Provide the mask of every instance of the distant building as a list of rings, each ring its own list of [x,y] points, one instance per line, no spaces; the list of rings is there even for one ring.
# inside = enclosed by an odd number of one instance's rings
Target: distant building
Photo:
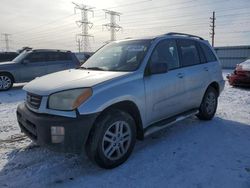
[[[215,50],[222,64],[222,67],[225,68],[235,68],[237,64],[238,64],[246,60],[246,59],[250,59],[250,45],[248,46],[231,46],[219,47],[215,47]]]

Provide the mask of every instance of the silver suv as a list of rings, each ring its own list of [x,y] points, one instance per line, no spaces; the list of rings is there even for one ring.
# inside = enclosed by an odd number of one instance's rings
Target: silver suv
[[[103,168],[113,168],[123,163],[130,155],[137,139],[142,139],[151,134],[192,115],[196,115],[200,120],[211,120],[216,112],[218,96],[225,86],[219,61],[208,42],[197,36],[179,33],[169,33],[161,36],[139,39],[132,39],[113,42],[100,49],[79,68],[51,74],[34,80],[28,84],[23,89],[28,92],[26,101],[18,106],[17,117],[21,130],[29,137],[40,145],[49,147],[58,151],[74,152],[81,153],[85,151],[89,158]]]

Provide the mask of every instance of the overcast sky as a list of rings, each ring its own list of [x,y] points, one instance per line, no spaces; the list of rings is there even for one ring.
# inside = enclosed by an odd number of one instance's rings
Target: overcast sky
[[[120,12],[122,13],[120,21],[116,23],[123,27],[123,30],[117,33],[117,39],[122,39],[128,37],[134,37],[163,34],[171,31],[182,32],[199,35],[211,41],[209,35],[209,17],[212,16],[212,12],[216,10],[216,27],[215,46],[238,45],[250,45],[250,0],[174,0],[128,0],[124,1],[120,0],[89,0],[83,1],[75,0],[76,3],[83,3],[95,7],[94,17],[89,13],[89,20],[94,24],[92,29],[88,30],[90,34],[94,35],[94,39],[90,39],[91,50],[94,50],[100,47],[106,41],[110,40],[110,34],[108,30],[103,29],[102,24],[109,23],[109,18],[105,19],[105,15],[102,9],[108,9]],[[24,46],[28,46],[36,48],[54,48],[77,51],[75,39],[75,34],[80,33],[80,29],[75,22],[80,19],[80,13],[74,14],[74,6],[71,0],[0,0],[0,33],[10,33],[10,46],[12,51],[20,48]],[[0,50],[5,48],[4,38],[1,35]]]

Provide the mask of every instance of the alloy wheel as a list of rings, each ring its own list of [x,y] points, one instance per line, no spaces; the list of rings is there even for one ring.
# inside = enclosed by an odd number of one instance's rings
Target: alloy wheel
[[[12,79],[7,76],[0,76],[0,89],[4,89],[2,90],[8,89],[11,85],[12,81],[10,80]]]
[[[117,160],[124,156],[127,152],[131,143],[131,140],[132,136],[130,128],[127,122],[123,121],[118,121],[109,126],[109,127],[106,131],[103,137],[102,144],[102,149],[105,156],[107,158],[110,160]]]

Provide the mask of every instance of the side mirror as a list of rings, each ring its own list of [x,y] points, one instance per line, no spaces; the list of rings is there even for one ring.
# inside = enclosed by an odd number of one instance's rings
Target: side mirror
[[[168,72],[168,67],[167,63],[152,63],[154,64],[150,65],[150,74],[160,74]]]
[[[25,59],[22,61],[22,64],[26,64],[30,62],[29,60]]]

